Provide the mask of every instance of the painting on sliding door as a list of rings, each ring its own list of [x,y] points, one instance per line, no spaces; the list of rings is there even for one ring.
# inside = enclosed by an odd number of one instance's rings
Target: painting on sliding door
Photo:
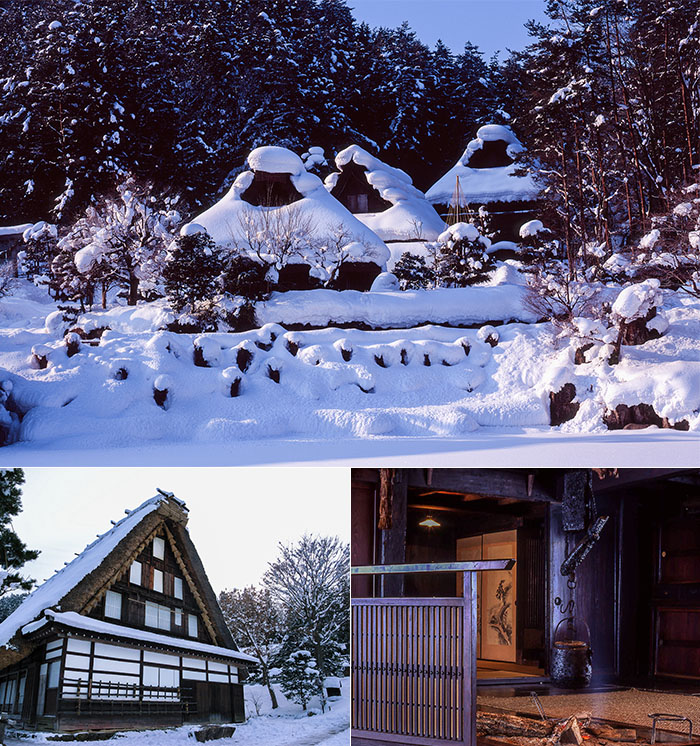
[[[516,566],[512,570],[480,573],[477,582],[478,605],[477,628],[477,657],[481,659],[509,662],[515,662],[517,658],[516,639]],[[511,530],[468,537],[457,540],[457,560],[505,559],[517,557],[517,530]]]

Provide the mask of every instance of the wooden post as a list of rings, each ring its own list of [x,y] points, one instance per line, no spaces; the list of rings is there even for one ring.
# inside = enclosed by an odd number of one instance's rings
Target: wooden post
[[[476,746],[476,657],[477,611],[477,572],[464,572],[463,578],[463,686],[462,732],[464,746]]]
[[[393,470],[393,475],[391,487],[391,527],[381,531],[381,564],[400,564],[405,562],[407,519],[407,492],[408,482],[404,470]],[[400,574],[387,577],[381,576],[381,597],[401,597],[404,593],[404,576]]]
[[[391,487],[391,527],[381,531],[381,562],[385,565],[393,565],[400,564],[406,561],[406,526],[408,519],[408,480],[403,469],[394,469]],[[394,575],[387,577],[381,576],[381,594],[382,598],[403,596],[404,588],[404,575]]]

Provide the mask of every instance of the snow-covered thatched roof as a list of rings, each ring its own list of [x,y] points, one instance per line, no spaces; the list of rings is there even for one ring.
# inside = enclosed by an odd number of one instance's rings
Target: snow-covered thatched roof
[[[300,157],[285,148],[273,146],[266,146],[254,149],[248,157],[249,170],[243,172],[237,177],[228,193],[217,203],[196,217],[193,222],[203,227],[218,245],[246,250],[249,244],[246,233],[266,225],[282,226],[287,221],[307,227],[314,238],[320,240],[342,233],[348,238],[347,243],[356,242],[364,246],[364,255],[355,260],[373,262],[383,267],[389,257],[389,251],[381,239],[354,216],[324,188],[322,181],[315,175],[307,172]],[[264,206],[251,204],[244,199],[245,193],[253,184],[257,174],[271,174],[288,175],[292,188],[298,192],[296,200],[279,206]]]
[[[158,495],[147,500],[116,523],[105,533],[100,535],[78,555],[30,594],[15,611],[0,624],[0,666],[7,665],[23,657],[31,650],[31,645],[21,638],[23,631],[28,634],[56,616],[56,612],[75,612],[75,617],[84,614],[128,568],[142,545],[152,537],[166,520],[171,531],[180,544],[190,575],[197,581],[197,593],[203,605],[202,610],[209,622],[209,628],[216,639],[216,644],[235,651],[235,647],[199,557],[186,529],[188,511],[184,503],[170,493],[159,491]]]
[[[413,186],[411,178],[402,170],[389,166],[357,145],[352,145],[339,152],[335,160],[337,168],[342,171],[343,167],[352,162],[365,169],[364,176],[370,186],[377,190],[381,198],[392,205],[385,210],[380,212],[357,213],[356,217],[385,241],[402,241],[420,239],[434,241],[444,229],[444,223],[422,192]],[[325,181],[326,188],[332,192],[337,185],[340,173],[336,172],[328,176]]]
[[[512,161],[518,153],[523,151],[523,146],[508,127],[493,124],[482,126],[477,132],[476,138],[469,142],[463,154],[456,164],[427,191],[425,196],[430,203],[435,204],[450,205],[455,194],[456,182],[458,176],[461,196],[461,206],[499,202],[529,201],[537,198],[539,190],[530,174],[515,175],[519,167]],[[506,165],[476,168],[470,165],[473,156],[488,143],[502,142],[505,146],[505,152],[511,161]]]

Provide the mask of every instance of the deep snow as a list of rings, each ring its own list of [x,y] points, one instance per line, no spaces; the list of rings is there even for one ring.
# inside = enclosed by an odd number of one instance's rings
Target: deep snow
[[[163,301],[88,313],[79,323],[84,327],[109,326],[96,347],[83,343],[78,354],[68,358],[62,334],[47,298],[17,296],[0,300],[0,381],[11,381],[15,404],[25,415],[18,432],[19,442],[0,450],[0,461],[8,465],[69,462],[207,464],[276,463],[382,459],[405,463],[430,454],[431,461],[458,462],[480,452],[487,459],[500,448],[519,450],[536,443],[547,452],[529,455],[530,465],[557,463],[554,453],[567,447],[566,463],[595,453],[594,463],[646,453],[646,463],[697,463],[700,418],[700,303],[663,291],[663,316],[669,327],[662,337],[637,347],[623,347],[619,365],[606,364],[607,347],[600,342],[588,351],[585,364],[574,365],[574,352],[583,342],[559,335],[550,323],[508,323],[497,327],[499,343],[491,348],[484,329],[437,326],[444,291],[418,291],[409,307],[423,310],[408,322],[434,322],[411,328],[371,331],[334,327],[290,332],[273,322],[248,333],[189,335],[156,330],[171,316]],[[342,305],[346,293],[312,291],[273,296],[261,315],[288,323],[312,318],[319,323],[383,318],[394,325],[410,293],[390,292],[356,294],[356,302]],[[601,419],[606,407],[650,403],[661,417],[687,421],[691,432],[663,431],[608,432]],[[453,307],[486,307],[476,325],[493,320],[492,308],[524,308],[516,293],[522,288],[513,284],[465,289]],[[557,428],[549,428],[549,394],[568,382],[575,384],[580,408],[574,419]],[[36,344],[44,347],[50,364],[44,370],[33,367],[29,352]],[[169,388],[163,408],[155,404],[153,389]],[[194,365],[195,346],[212,367]],[[229,395],[238,378],[239,397]],[[253,355],[244,372],[240,360]],[[334,303],[349,314],[336,316]]]

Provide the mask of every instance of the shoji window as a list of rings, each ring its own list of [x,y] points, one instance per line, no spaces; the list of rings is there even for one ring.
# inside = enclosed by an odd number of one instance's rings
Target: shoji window
[[[105,617],[116,619],[121,619],[121,606],[122,598],[121,594],[108,590],[105,597]]]

